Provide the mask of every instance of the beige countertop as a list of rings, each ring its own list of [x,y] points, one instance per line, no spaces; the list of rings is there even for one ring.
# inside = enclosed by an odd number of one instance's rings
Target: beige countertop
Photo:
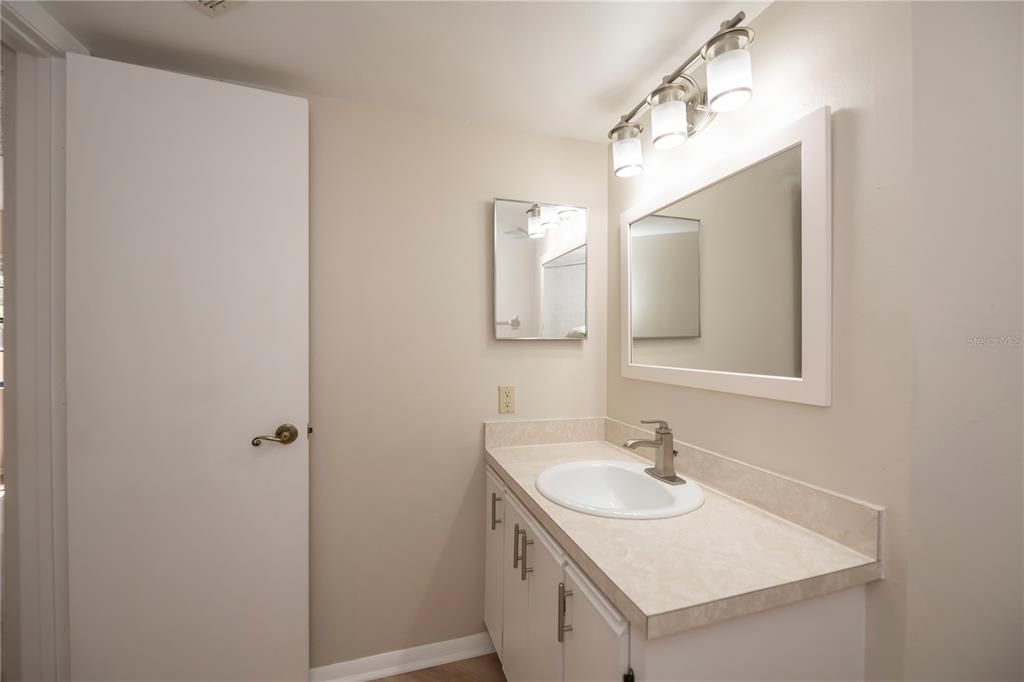
[[[657,638],[872,581],[881,577],[881,563],[875,558],[748,503],[722,493],[702,483],[706,499],[701,509],[675,518],[655,520],[627,520],[592,516],[566,509],[541,496],[535,485],[536,477],[548,467],[565,462],[589,459],[647,461],[602,440],[486,448],[486,461],[523,504],[622,613],[650,639]]]

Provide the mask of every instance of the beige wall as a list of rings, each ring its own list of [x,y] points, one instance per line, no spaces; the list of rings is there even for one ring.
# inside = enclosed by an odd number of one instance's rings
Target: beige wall
[[[913,7],[913,183],[912,318],[914,329],[913,439],[910,472],[910,536],[907,593],[907,673],[921,679],[1023,679],[1022,648],[1021,480],[1021,383],[1022,189],[1022,59],[1021,4],[928,3]],[[966,86],[954,109],[940,92],[952,78]],[[954,484],[964,504],[951,504],[950,483]]]
[[[476,633],[482,630],[483,560],[483,495],[482,420],[496,417],[498,383],[517,386],[518,416],[583,416],[604,414],[606,207],[605,145],[469,125],[331,99],[311,99],[311,404],[315,433],[311,443],[311,540],[312,664],[316,666]],[[492,198],[499,196],[588,207],[591,250],[590,301],[591,338],[581,342],[494,341],[492,323]]]
[[[1021,334],[1020,4],[939,7],[901,3],[775,3],[752,22],[759,34],[754,49],[755,98],[744,110],[721,116],[710,129],[674,152],[648,156],[648,171],[635,180],[610,180],[608,415],[636,424],[643,417],[667,418],[685,441],[886,506],[886,579],[868,590],[867,671],[875,679],[1021,677],[1021,348],[968,349],[968,334]],[[664,189],[675,169],[716,159],[752,139],[824,104],[833,107],[833,406],[820,408],[623,379],[619,373],[618,213]]]

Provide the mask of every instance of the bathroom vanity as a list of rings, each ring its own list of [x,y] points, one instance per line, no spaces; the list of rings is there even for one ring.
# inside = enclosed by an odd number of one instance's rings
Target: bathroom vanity
[[[863,679],[865,615],[864,584],[883,575],[878,552],[882,510],[676,441],[678,472],[705,494],[702,507],[678,516],[643,520],[594,516],[556,504],[537,491],[537,476],[554,466],[584,460],[651,464],[614,443],[651,433],[608,419],[487,422],[486,427],[486,565],[485,622],[510,682],[525,680],[610,681],[631,680],[794,679]]]

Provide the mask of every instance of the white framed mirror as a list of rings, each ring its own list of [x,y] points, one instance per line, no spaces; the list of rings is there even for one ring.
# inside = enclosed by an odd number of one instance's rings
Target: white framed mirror
[[[664,193],[623,213],[620,218],[622,334],[621,368],[623,377],[823,406],[831,403],[831,231],[830,112],[827,106],[743,149],[740,153],[717,164],[697,170]]]

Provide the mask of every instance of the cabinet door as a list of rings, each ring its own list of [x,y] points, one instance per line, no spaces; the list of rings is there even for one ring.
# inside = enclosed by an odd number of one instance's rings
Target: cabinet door
[[[485,515],[486,550],[485,555],[485,584],[484,621],[499,658],[502,656],[502,647],[503,635],[502,630],[503,574],[505,551],[506,546],[503,520],[505,488],[495,474],[488,468],[486,476]]]
[[[519,552],[522,545],[521,536],[525,532],[527,513],[508,493],[504,500],[503,538],[505,545],[502,572],[502,619],[502,652],[501,659],[504,671],[509,682],[523,682],[530,679],[529,603],[528,582],[521,580],[521,567],[519,561]]]
[[[583,575],[572,563],[566,565],[564,582],[567,595],[565,602],[565,625],[572,628],[564,633],[564,679],[568,682],[620,682],[629,668],[629,624]]]
[[[563,648],[558,636],[559,586],[563,579],[563,568],[566,562],[565,555],[550,537],[532,518],[528,518],[525,551],[526,577],[529,587],[529,629],[528,638],[531,655],[527,672],[529,680],[540,682],[556,682],[562,680],[563,668]],[[520,553],[524,553],[524,547],[521,540]]]

